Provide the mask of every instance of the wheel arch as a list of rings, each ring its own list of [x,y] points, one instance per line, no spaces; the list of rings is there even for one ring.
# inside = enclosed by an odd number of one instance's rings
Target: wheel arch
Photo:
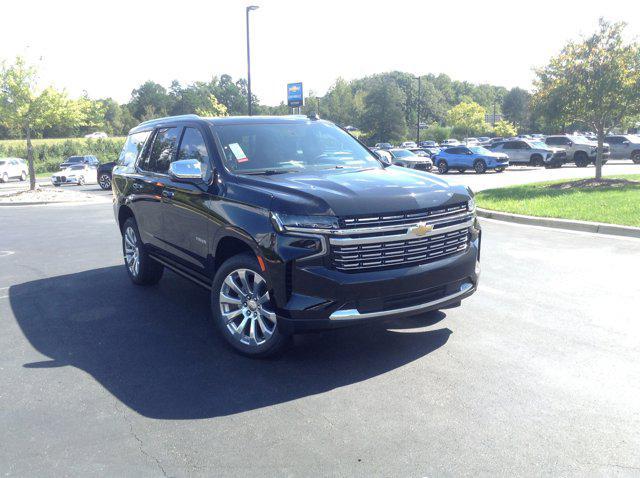
[[[222,264],[230,258],[241,253],[250,253],[260,260],[262,256],[258,245],[248,234],[243,231],[234,229],[225,229],[218,234],[215,239],[212,248],[214,271],[217,271]]]
[[[128,218],[135,218],[133,211],[126,205],[121,205],[118,211],[118,223],[121,233],[125,222]]]

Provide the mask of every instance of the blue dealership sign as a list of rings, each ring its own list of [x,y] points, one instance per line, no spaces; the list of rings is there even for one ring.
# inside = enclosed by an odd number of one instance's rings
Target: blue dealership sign
[[[301,81],[296,83],[291,83],[287,85],[287,102],[289,107],[298,107],[303,106],[303,86]]]

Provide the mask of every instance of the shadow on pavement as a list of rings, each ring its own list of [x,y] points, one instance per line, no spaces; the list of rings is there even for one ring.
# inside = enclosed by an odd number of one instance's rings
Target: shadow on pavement
[[[47,368],[71,365],[89,373],[112,394],[130,408],[147,417],[163,419],[199,419],[232,414],[280,403],[323,392],[371,378],[423,357],[446,343],[451,333],[450,329],[425,330],[424,326],[436,324],[446,316],[438,312],[387,323],[381,323],[296,337],[296,345],[279,358],[268,360],[253,360],[239,356],[229,349],[210,324],[209,293],[168,272],[158,286],[148,288],[132,286],[123,267],[117,266],[44,279],[13,286],[9,289],[9,298],[13,313],[25,336],[36,349],[52,360],[26,364],[27,368]]]

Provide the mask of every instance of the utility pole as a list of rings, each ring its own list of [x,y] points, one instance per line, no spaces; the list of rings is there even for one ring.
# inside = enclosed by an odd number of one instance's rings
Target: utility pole
[[[250,44],[249,15],[250,11],[255,10],[260,7],[253,5],[246,7],[246,30],[247,52],[247,89],[248,115],[251,116],[252,114],[252,105],[251,82],[251,77],[250,54]]]
[[[417,136],[416,143],[417,145],[420,141],[420,117],[421,95],[421,77],[419,76],[414,78],[418,80],[418,89],[417,110],[417,126],[416,124],[417,132]]]

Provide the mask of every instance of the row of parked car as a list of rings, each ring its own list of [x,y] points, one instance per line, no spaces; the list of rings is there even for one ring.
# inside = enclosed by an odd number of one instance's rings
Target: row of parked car
[[[547,168],[557,168],[566,163],[574,163],[579,167],[585,167],[595,162],[597,154],[597,143],[582,134],[545,136],[539,135],[525,135],[509,138],[466,138],[464,143],[454,139],[449,139],[439,144],[432,141],[402,143],[398,149],[387,143],[378,143],[371,149],[382,159],[397,165],[430,171],[435,165],[440,173],[446,173],[451,170],[463,171],[472,169],[481,174],[490,168],[501,173],[509,164],[520,165],[543,166]],[[608,135],[603,146],[604,163],[609,159],[630,159],[636,164],[640,164],[640,135]]]
[[[60,170],[51,176],[51,183],[55,186],[59,186],[63,184],[73,184],[77,185],[92,184],[99,184],[102,189],[106,190],[111,189],[111,174],[116,162],[100,163],[96,156],[90,155],[83,155],[79,156],[72,156],[66,159],[60,166]]]

